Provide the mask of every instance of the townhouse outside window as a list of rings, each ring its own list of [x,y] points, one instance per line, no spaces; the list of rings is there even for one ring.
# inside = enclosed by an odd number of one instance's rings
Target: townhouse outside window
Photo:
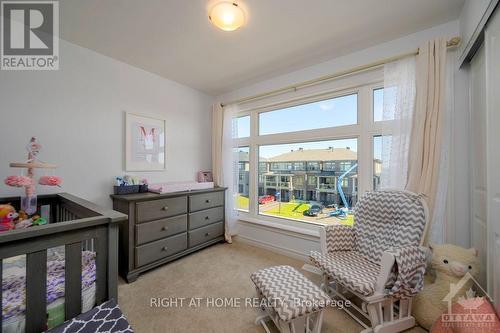
[[[241,111],[238,117],[239,179],[238,208],[245,213],[239,217],[245,220],[245,215],[265,222],[284,221],[291,223],[334,224],[353,225],[353,209],[362,193],[378,188],[382,159],[380,138],[383,123],[388,120],[383,113],[384,88],[380,88],[381,81],[363,84],[359,79],[360,84],[352,88],[323,94],[319,97],[307,97],[290,102],[284,102],[268,107]]]
[[[238,147],[238,155],[239,159],[238,164],[238,197],[237,201],[238,209],[244,211],[249,211],[249,196],[250,192],[249,187],[250,168],[249,159],[249,147]]]
[[[357,193],[354,191],[357,173],[357,138],[350,139],[296,143],[292,144],[272,145],[263,145],[259,147],[259,156],[269,162],[272,167],[259,172],[259,179],[265,179],[264,184],[259,184],[260,197],[265,200],[260,200],[258,214],[265,216],[276,217],[324,224],[339,223],[338,210],[345,207],[351,207],[357,203]],[[304,166],[311,160],[318,166],[315,170],[307,170]],[[319,206],[321,211],[315,212],[310,209],[314,206]],[[323,165],[329,166],[323,169]],[[349,167],[342,167],[344,164]]]

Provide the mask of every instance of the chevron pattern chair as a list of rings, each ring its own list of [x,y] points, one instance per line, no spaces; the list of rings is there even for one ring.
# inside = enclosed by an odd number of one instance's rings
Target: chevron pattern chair
[[[425,271],[425,250],[422,246],[427,227],[428,215],[426,203],[421,196],[407,191],[378,191],[365,194],[359,201],[354,210],[354,227],[339,225],[330,225],[321,230],[321,252],[311,252],[310,260],[323,272],[324,282],[322,288],[333,297],[346,300],[353,295],[361,300],[361,306],[343,307],[347,312],[364,327],[363,333],[371,332],[384,333],[400,332],[415,325],[415,320],[411,315],[411,298],[423,288],[423,275]]]

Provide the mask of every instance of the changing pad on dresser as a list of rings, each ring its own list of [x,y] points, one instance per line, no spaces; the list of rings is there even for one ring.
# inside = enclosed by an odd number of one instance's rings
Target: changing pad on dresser
[[[184,182],[172,182],[164,183],[150,184],[148,188],[149,192],[152,192],[162,194],[167,193],[188,191],[214,188],[214,182],[202,182],[186,181]]]

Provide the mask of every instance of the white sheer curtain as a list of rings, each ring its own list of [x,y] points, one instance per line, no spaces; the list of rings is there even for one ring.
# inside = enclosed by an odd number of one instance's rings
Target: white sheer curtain
[[[382,134],[382,169],[380,183],[380,189],[405,189],[407,183],[409,150],[413,117],[415,109],[416,81],[416,66],[415,57],[412,56],[384,65],[384,72],[383,127]]]
[[[227,242],[232,243],[232,238],[237,232],[236,224],[237,220],[238,169],[238,156],[235,138],[237,138],[237,129],[236,116],[238,112],[238,105],[230,105],[222,107],[217,102],[213,108],[213,129],[212,150],[213,168],[214,182],[219,186],[227,187],[226,196],[226,202],[225,221],[226,219],[225,236]]]
[[[440,38],[426,42],[420,46],[418,55],[386,64],[384,68],[384,88],[383,127],[381,188],[405,189],[425,195],[430,214],[430,228],[425,240],[440,243],[445,242],[447,197],[449,173],[450,127],[450,119],[453,108],[453,62],[450,54],[446,55],[446,39]]]

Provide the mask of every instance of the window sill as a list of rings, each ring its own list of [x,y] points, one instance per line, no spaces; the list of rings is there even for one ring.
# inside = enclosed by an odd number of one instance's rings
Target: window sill
[[[320,225],[305,223],[307,222],[300,222],[292,220],[285,220],[286,224],[278,219],[276,219],[260,215],[258,218],[252,216],[248,213],[242,212],[240,211],[238,218],[241,221],[250,223],[270,228],[278,229],[297,234],[319,238],[319,231],[321,227]]]

